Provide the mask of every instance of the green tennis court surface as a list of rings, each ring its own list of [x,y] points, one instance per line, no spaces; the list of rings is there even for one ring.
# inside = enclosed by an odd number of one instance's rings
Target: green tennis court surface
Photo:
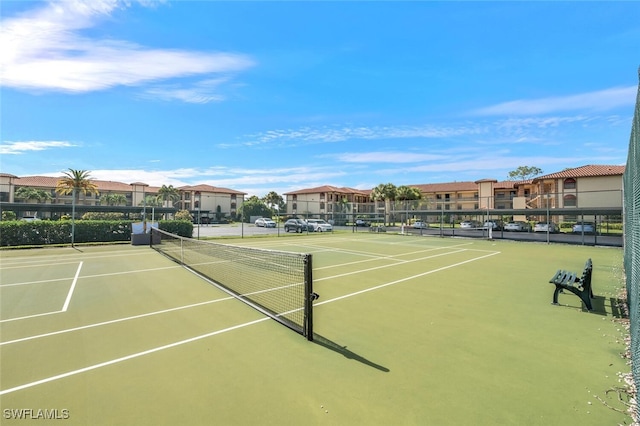
[[[45,424],[192,425],[454,425],[609,425],[631,423],[626,415],[602,404],[625,411],[614,389],[621,385],[617,373],[630,371],[621,355],[624,345],[616,298],[622,283],[622,253],[619,249],[366,234],[362,233],[228,240],[224,243],[313,254],[314,290],[321,295],[314,305],[315,342],[308,342],[300,335],[233,298],[148,247],[116,246],[0,251],[0,403],[3,425],[20,424]],[[580,271],[587,257],[593,259],[594,312],[583,311],[579,297],[560,294],[560,306],[550,305],[554,287],[548,282],[558,268]]]

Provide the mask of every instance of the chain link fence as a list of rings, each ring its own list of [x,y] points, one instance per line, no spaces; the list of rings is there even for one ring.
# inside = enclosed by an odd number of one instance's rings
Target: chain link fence
[[[631,340],[630,348],[632,363],[632,376],[636,391],[640,386],[640,165],[640,83],[639,85],[635,111],[632,125],[626,169],[623,179],[624,197],[624,204],[623,209],[625,222],[624,239],[624,263],[626,279],[627,299],[629,309],[630,331]],[[634,419],[637,423],[640,418],[640,410],[636,402],[634,409],[635,413]],[[638,72],[640,81],[640,68]]]

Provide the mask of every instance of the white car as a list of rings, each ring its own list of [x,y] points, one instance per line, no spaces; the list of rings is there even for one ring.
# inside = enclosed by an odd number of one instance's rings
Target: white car
[[[495,220],[491,219],[484,222],[483,227],[484,229],[501,230],[502,228],[502,222]]]
[[[427,223],[419,221],[413,224],[413,228],[416,229],[426,229],[429,227]]]
[[[558,226],[554,223],[552,222],[546,223],[548,222],[537,222],[534,227],[534,232],[542,232],[557,233],[559,230]]]
[[[480,225],[478,222],[474,221],[464,221],[460,223],[460,228],[463,229],[475,229],[480,227]]]
[[[511,222],[507,223],[504,227],[504,230],[507,231],[526,232],[531,231],[531,227],[529,223],[528,222],[520,221],[513,221],[515,222]]]
[[[307,224],[313,227],[313,231],[318,232],[325,232],[329,231],[330,232],[333,230],[332,225],[321,219],[307,219]]]
[[[276,223],[272,220],[267,218],[259,218],[255,221],[255,225],[259,227],[274,228],[276,227]]]

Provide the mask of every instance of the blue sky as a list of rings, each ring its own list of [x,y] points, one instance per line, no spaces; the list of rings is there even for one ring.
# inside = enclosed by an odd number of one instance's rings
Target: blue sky
[[[365,189],[389,182],[399,185],[476,180],[486,178],[507,179],[508,172],[523,165],[540,167],[546,174],[585,164],[625,164],[640,66],[640,2],[293,2],[268,2],[68,0],[55,2],[1,1],[0,58],[0,171],[20,176],[37,175],[59,176],[67,168],[87,170],[97,179],[179,186],[205,183],[262,196],[271,191],[284,192],[327,184]]]

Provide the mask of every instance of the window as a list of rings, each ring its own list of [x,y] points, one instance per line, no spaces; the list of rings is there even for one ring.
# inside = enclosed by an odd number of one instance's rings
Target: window
[[[574,195],[565,195],[563,198],[563,202],[565,207],[576,207],[577,205],[577,197]]]
[[[576,189],[576,180],[572,178],[568,178],[564,180],[564,189]]]

